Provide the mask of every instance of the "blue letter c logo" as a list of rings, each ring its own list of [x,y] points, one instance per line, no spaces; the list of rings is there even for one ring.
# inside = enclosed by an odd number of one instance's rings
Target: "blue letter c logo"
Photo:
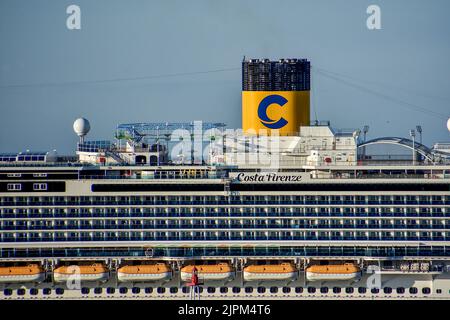
[[[267,127],[271,129],[279,129],[285,126],[289,122],[282,117],[276,121],[268,117],[267,112],[268,107],[272,104],[277,104],[281,107],[289,101],[287,99],[279,95],[271,95],[264,98],[260,103],[258,109],[258,116],[262,124]]]

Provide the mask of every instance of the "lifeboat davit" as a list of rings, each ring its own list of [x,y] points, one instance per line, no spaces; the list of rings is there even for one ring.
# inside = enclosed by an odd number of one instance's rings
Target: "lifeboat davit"
[[[182,281],[191,281],[193,271],[195,266],[197,272],[198,278],[200,281],[209,280],[225,280],[233,276],[233,271],[230,265],[226,263],[218,263],[220,264],[206,265],[187,265],[181,269],[181,277]]]
[[[45,278],[45,272],[42,267],[36,264],[31,264],[27,266],[20,266],[0,267],[0,282],[5,283],[30,282],[42,282]]]
[[[360,268],[354,264],[340,264],[336,265],[315,265],[311,266],[306,269],[306,278],[311,281],[318,280],[351,280],[359,277],[361,272]]]
[[[280,263],[282,264],[268,265],[251,265],[244,268],[244,280],[249,281],[275,280],[287,280],[295,278],[296,274],[296,269],[292,264],[288,263]]]
[[[74,276],[78,273],[81,281],[103,281],[109,279],[109,273],[107,268],[102,264],[98,264],[97,263],[90,265],[75,265],[63,266],[56,268],[53,272],[55,282],[65,282],[69,280],[74,280]]]
[[[133,281],[154,281],[163,280],[167,279],[171,277],[171,272],[170,267],[163,263],[157,263],[159,264],[147,265],[129,265],[123,266],[118,269],[118,280],[122,282]]]

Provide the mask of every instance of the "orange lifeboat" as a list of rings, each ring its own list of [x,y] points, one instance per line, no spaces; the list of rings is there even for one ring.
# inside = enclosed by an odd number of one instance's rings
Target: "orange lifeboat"
[[[163,280],[167,279],[171,277],[171,270],[167,264],[161,263],[149,265],[129,265],[123,266],[118,269],[118,280],[122,282],[133,281],[154,281]]]
[[[351,280],[359,277],[361,270],[357,265],[349,263],[344,264],[328,265],[312,265],[306,269],[306,278],[311,281],[318,280]]]
[[[53,273],[55,282],[64,282],[75,279],[75,275],[79,275],[81,281],[103,281],[109,279],[109,271],[103,264],[95,263],[90,265],[74,265],[62,266],[55,269]]]
[[[45,278],[45,273],[43,269],[40,265],[36,264],[31,264],[27,266],[18,266],[4,267],[0,267],[0,282],[5,283],[30,282],[42,282]]]
[[[296,277],[296,269],[292,264],[288,263],[280,263],[282,264],[266,265],[251,265],[244,268],[244,280],[248,281],[277,280],[288,280]]]
[[[191,279],[194,267],[197,269],[198,277],[200,281],[207,280],[225,280],[233,276],[233,271],[230,265],[226,263],[218,263],[220,264],[204,265],[187,265],[181,269],[181,277],[182,281],[190,281]]]

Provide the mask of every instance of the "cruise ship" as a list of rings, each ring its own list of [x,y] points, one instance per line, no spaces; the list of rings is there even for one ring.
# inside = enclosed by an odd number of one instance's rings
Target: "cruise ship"
[[[242,130],[231,130],[221,123],[186,122],[136,123],[119,124],[111,141],[87,140],[90,122],[82,117],[75,121],[74,129],[79,138],[74,156],[62,156],[55,151],[0,154],[0,299],[191,299],[196,289],[198,299],[450,299],[450,143],[438,143],[430,148],[415,140],[414,130],[408,138],[384,137],[366,140],[367,129],[338,130],[325,121],[310,121],[310,62],[305,59],[251,59],[242,61]],[[406,156],[371,154],[369,149],[378,145],[389,145],[407,151]]]

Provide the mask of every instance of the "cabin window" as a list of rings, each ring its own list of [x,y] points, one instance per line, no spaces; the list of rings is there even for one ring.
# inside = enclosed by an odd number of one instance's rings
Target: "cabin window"
[[[102,288],[98,287],[94,289],[94,293],[97,294],[101,294],[102,292]]]
[[[163,287],[158,287],[157,289],[157,293],[160,294],[164,294],[165,292],[165,288]]]
[[[153,292],[153,288],[151,287],[146,287],[145,290],[145,294],[151,294]],[[185,293],[187,292],[184,292],[184,289],[183,292]]]
[[[20,183],[10,183],[8,184],[7,185],[7,190],[10,191],[20,191],[22,186]]]
[[[128,288],[124,287],[120,287],[122,288],[119,288],[119,293],[122,294],[126,294],[128,292]]]
[[[44,191],[42,190],[47,190],[47,183],[34,183],[33,186],[33,190],[39,190]]]
[[[138,287],[133,287],[132,289],[132,293],[135,294],[139,294],[140,292],[140,288]]]
[[[21,177],[21,173],[8,173],[7,176],[9,178],[17,178]]]

